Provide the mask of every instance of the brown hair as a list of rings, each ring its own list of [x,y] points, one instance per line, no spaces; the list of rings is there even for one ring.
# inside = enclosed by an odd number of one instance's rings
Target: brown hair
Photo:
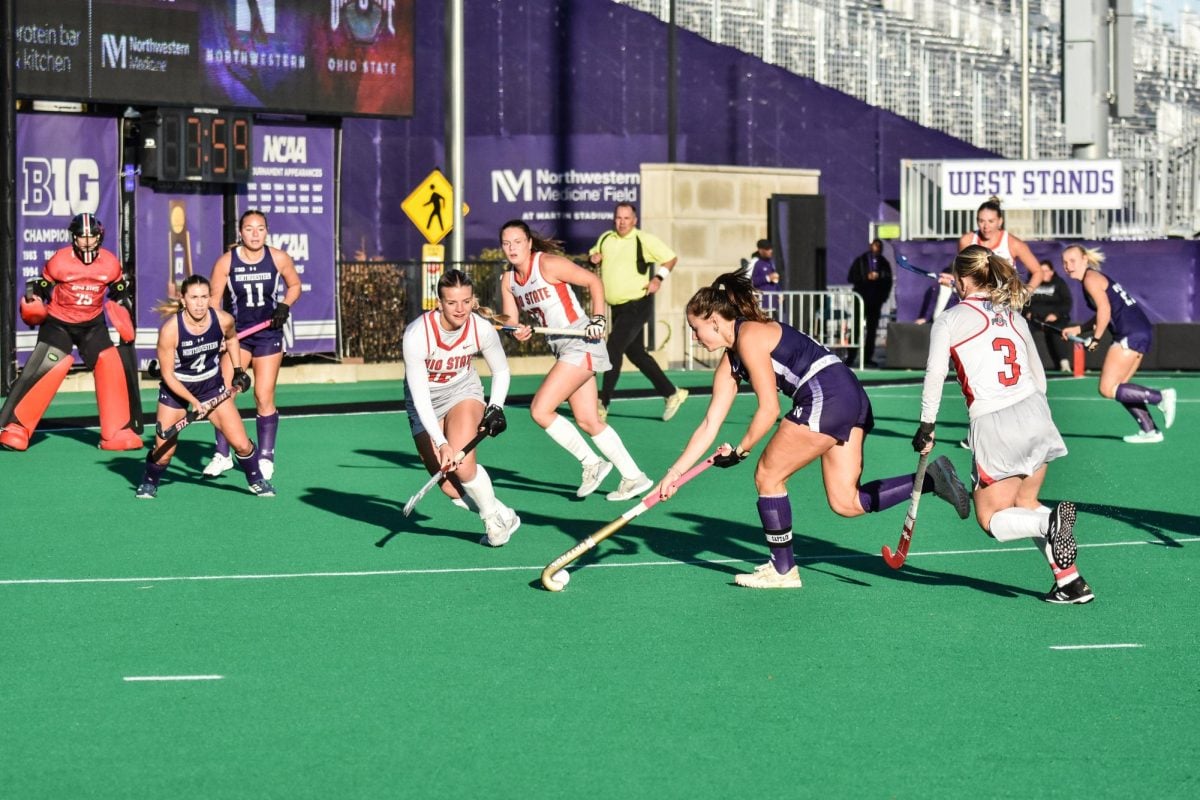
[[[1012,264],[982,245],[971,245],[960,252],[953,262],[953,272],[960,280],[969,277],[982,289],[987,292],[993,305],[1006,306],[1017,311],[1026,304],[1029,296],[1029,290],[1021,280]]]
[[[704,319],[716,314],[730,320],[741,318],[752,321],[761,322],[771,321],[759,305],[749,278],[739,272],[730,272],[720,276],[712,284],[697,291],[689,301],[686,308],[686,314]]]
[[[180,283],[177,297],[166,300],[161,300],[153,306],[153,310],[161,316],[165,318],[182,311],[184,307],[184,296],[189,288],[195,285],[203,285],[211,290],[211,285],[207,278],[199,274],[191,274]]]
[[[523,221],[518,219],[514,219],[504,223],[500,228],[499,235],[502,240],[504,231],[510,228],[517,228],[523,231],[532,243],[531,251],[549,253],[555,255],[563,255],[565,251],[561,241],[536,233]]]

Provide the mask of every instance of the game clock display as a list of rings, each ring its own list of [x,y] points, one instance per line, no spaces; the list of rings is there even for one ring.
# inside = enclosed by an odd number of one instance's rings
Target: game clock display
[[[142,175],[143,179],[170,182],[245,183],[251,179],[252,114],[244,111],[218,111],[210,109],[160,108],[143,115],[142,140]]]

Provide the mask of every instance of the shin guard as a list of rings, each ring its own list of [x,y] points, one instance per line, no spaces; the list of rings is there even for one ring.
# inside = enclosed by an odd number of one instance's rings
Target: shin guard
[[[132,428],[131,406],[125,369],[115,346],[101,352],[97,358],[94,370],[95,388],[99,413],[101,434],[100,449],[118,451],[139,449],[143,447],[143,441]]]

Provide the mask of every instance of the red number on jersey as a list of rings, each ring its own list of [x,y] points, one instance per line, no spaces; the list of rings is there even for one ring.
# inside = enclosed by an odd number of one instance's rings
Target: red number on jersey
[[[1019,380],[1021,373],[1021,366],[1016,360],[1017,350],[1013,342],[1006,338],[995,338],[992,344],[992,349],[997,352],[1002,353],[1007,370],[998,372],[997,376],[1000,384],[1007,387],[1015,385]]]

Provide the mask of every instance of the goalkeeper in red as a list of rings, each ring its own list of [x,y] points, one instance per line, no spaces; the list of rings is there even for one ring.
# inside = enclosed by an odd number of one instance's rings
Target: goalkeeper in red
[[[36,345],[0,412],[0,446],[21,452],[29,447],[29,440],[73,364],[72,351],[76,347],[85,364],[93,370],[100,424],[100,448],[107,450],[134,450],[142,448],[140,409],[132,350],[135,332],[130,312],[132,294],[129,282],[123,278],[120,262],[111,252],[101,249],[105,228],[90,212],[76,215],[68,226],[72,245],[59,249],[46,264],[41,279],[30,280],[20,304],[20,315],[27,325],[39,327]],[[121,354],[111,340],[104,316],[106,312],[128,354]]]
[[[1056,604],[1084,604],[1095,597],[1074,564],[1078,548],[1072,532],[1077,510],[1071,501],[1058,502],[1052,510],[1037,500],[1050,462],[1068,453],[1051,415],[1046,398],[1046,378],[1029,329],[1019,310],[1025,305],[1029,292],[1010,263],[984,247],[972,244],[958,255],[953,264],[955,288],[962,301],[938,317],[933,324],[922,398],[921,421],[912,443],[916,452],[929,453],[934,443],[934,431],[949,360],[953,359],[968,409],[970,446],[974,456],[973,476],[976,519],[985,532],[1000,542],[1031,538],[1054,572],[1054,584],[1044,599]]]

